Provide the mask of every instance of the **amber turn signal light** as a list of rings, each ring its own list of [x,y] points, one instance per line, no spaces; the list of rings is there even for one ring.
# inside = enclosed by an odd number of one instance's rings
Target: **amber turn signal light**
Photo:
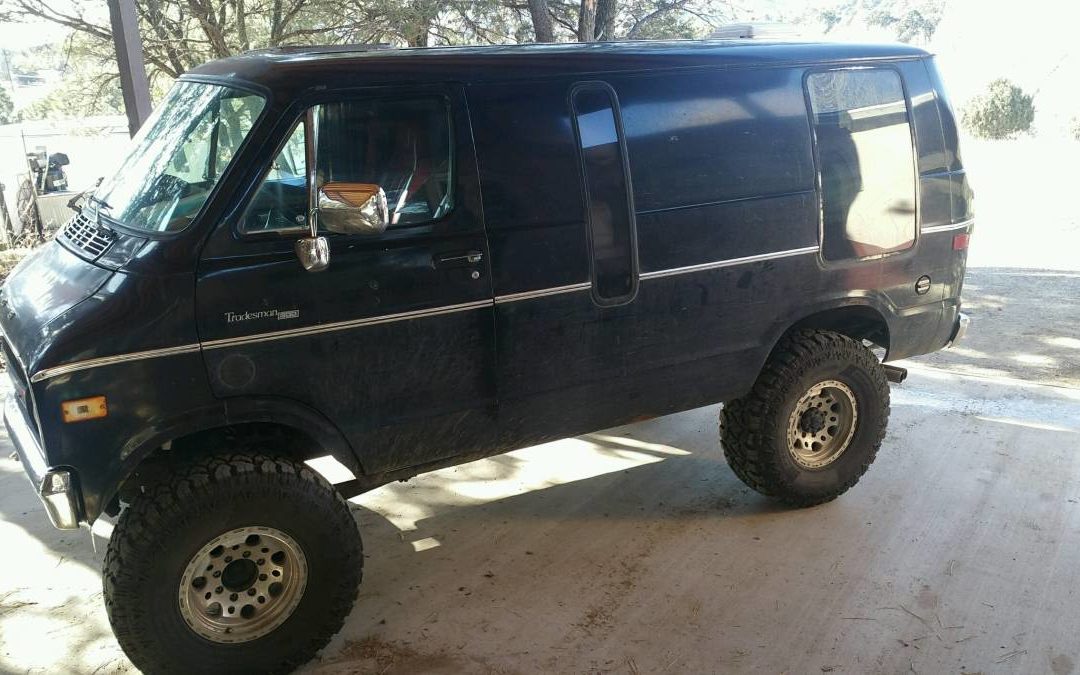
[[[66,401],[61,404],[63,420],[66,423],[71,423],[106,417],[108,413],[105,395],[87,398]]]

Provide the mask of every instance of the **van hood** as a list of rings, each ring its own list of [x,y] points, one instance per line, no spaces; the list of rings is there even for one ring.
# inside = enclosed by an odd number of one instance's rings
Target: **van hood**
[[[10,346],[25,367],[31,368],[36,356],[41,350],[50,322],[97,292],[112,275],[112,271],[95,265],[73,254],[57,242],[53,241],[41,247],[22,260],[11,273],[0,290],[0,327]]]

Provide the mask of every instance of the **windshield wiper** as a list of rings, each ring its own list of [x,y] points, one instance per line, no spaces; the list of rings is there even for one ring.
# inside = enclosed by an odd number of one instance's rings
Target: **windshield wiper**
[[[109,204],[103,199],[99,198],[92,194],[88,198],[89,202],[96,204],[101,208],[112,210],[113,207]]]

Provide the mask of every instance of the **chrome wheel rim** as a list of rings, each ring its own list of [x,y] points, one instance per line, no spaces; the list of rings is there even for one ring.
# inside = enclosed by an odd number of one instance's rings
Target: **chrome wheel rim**
[[[836,461],[848,448],[854,435],[858,418],[858,406],[853,392],[847,385],[836,380],[826,380],[811,387],[797,402],[789,418],[787,433],[788,448],[795,462],[806,469],[821,469]]]
[[[178,597],[181,616],[190,628],[203,638],[220,643],[239,643],[257,639],[272,632],[291,616],[302,598],[308,580],[308,565],[303,551],[294,539],[282,531],[270,527],[253,526],[234,529],[207,542],[189,561],[181,578]]]

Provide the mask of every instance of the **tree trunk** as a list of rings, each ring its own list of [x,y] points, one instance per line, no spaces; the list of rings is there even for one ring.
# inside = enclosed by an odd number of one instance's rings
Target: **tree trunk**
[[[528,0],[528,8],[530,13],[535,36],[535,42],[540,43],[547,43],[554,42],[554,32],[552,19],[548,7],[548,0]]]
[[[597,0],[581,0],[577,37],[580,42],[590,42],[595,41],[596,36],[595,31],[597,11]]]
[[[595,34],[598,40],[609,41],[615,39],[615,21],[618,8],[618,4],[617,0],[598,0],[596,19]]]
[[[250,41],[248,35],[246,20],[246,12],[244,0],[235,0],[235,8],[237,28],[237,34],[240,45],[240,51],[244,52],[250,50]]]

